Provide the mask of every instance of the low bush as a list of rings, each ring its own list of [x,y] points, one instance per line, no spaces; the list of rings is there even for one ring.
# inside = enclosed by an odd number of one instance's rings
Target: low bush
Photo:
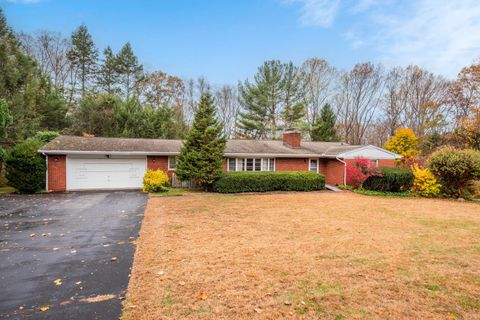
[[[413,185],[411,190],[417,195],[424,197],[437,197],[440,193],[441,184],[438,183],[434,175],[431,173],[429,169],[419,167],[418,165],[412,165],[412,171],[414,176],[414,180]]]
[[[143,180],[143,192],[164,192],[168,191],[169,178],[166,172],[159,169],[155,170],[148,169],[144,175]]]
[[[366,179],[363,184],[362,187],[367,190],[387,192],[399,192],[409,190],[412,186],[414,177],[413,173],[409,170],[401,168],[382,168],[379,173],[371,176]]]
[[[428,167],[438,180],[442,186],[441,190],[444,195],[450,197],[471,197],[474,191],[472,188],[474,180],[480,179],[480,151],[470,150],[461,150],[450,147],[446,147],[432,154],[428,161]]]
[[[278,191],[311,191],[324,189],[325,183],[325,177],[319,174],[310,172],[234,172],[223,174],[213,185],[213,191],[223,193],[257,192]]]
[[[347,162],[346,173],[346,183],[351,186],[355,188],[360,188],[363,184],[367,178],[374,174],[375,170],[374,164],[371,160],[364,158],[357,158],[353,161]]]
[[[33,193],[44,189],[45,185],[46,164],[45,160],[37,151],[44,143],[36,140],[30,140],[20,144],[17,144],[14,148],[10,150],[5,163],[6,177],[10,186],[16,189],[21,193]]]

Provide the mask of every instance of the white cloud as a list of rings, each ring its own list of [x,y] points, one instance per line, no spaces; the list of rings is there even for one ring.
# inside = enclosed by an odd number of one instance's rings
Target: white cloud
[[[303,25],[317,27],[330,27],[338,17],[342,17],[342,24],[347,26],[347,32],[343,32],[344,37],[354,49],[367,48],[375,55],[371,60],[378,60],[388,65],[396,65],[417,64],[434,72],[442,74],[448,77],[455,77],[461,68],[470,64],[475,58],[480,57],[480,0],[474,0],[359,0],[282,0],[286,4],[298,3],[301,8],[300,21]]]
[[[287,0],[283,2],[289,4],[295,3],[300,4],[301,8],[301,13],[300,20],[303,25],[310,26],[329,27],[333,22],[337,14],[339,8],[340,0]]]
[[[480,2],[476,0],[465,0],[459,1],[419,0],[410,6],[407,12],[401,15],[393,14],[378,15],[375,22],[379,28],[373,44],[378,46],[383,61],[388,64],[418,64],[430,70],[453,78],[462,67],[471,64],[475,57],[480,56]]]

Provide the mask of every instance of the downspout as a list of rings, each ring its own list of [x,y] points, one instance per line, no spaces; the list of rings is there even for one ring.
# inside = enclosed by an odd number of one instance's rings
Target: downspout
[[[336,156],[336,160],[337,160],[342,163],[344,164],[344,169],[343,180],[343,184],[346,185],[346,174],[347,163]]]
[[[45,156],[46,162],[46,188],[47,192],[49,190],[48,187],[48,156],[43,152],[42,151],[42,155]]]

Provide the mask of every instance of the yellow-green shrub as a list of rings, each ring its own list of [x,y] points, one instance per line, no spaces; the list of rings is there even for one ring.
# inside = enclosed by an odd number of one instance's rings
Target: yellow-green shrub
[[[144,175],[143,180],[143,192],[158,192],[167,191],[167,187],[169,182],[169,178],[166,172],[159,169],[155,170],[148,169]]]
[[[412,188],[412,191],[416,194],[423,197],[437,197],[440,193],[441,185],[437,181],[435,177],[430,170],[426,168],[422,168],[415,164],[412,167],[412,171],[414,175],[414,180]]]

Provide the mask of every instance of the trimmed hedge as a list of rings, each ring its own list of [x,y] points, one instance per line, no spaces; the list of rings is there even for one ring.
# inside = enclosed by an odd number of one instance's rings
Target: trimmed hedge
[[[34,193],[45,188],[45,184],[46,164],[45,160],[37,151],[43,144],[43,142],[32,140],[16,145],[9,153],[6,160],[6,177],[10,186],[16,189],[21,193]]]
[[[362,187],[367,190],[379,191],[386,192],[399,192],[409,190],[412,186],[414,178],[413,174],[410,170],[399,168],[382,168],[380,174],[373,175],[367,178]]]
[[[212,188],[214,192],[227,193],[254,192],[281,191],[311,191],[324,189],[325,183],[325,177],[319,174],[310,172],[298,172],[237,172],[225,173],[213,184]]]

